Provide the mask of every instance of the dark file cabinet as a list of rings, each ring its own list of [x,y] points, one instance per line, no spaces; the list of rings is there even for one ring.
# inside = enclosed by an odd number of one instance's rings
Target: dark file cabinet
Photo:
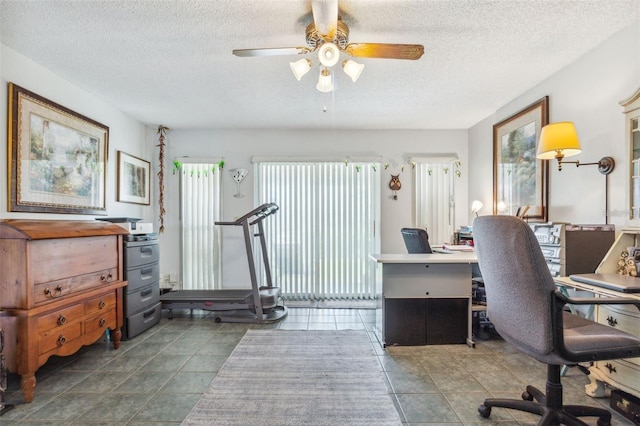
[[[161,315],[161,310],[159,280],[160,276],[159,269],[159,246],[157,240],[144,240],[140,241],[124,241],[124,279],[128,281],[124,298],[124,326],[123,333],[125,338],[131,338],[143,332],[159,322]]]

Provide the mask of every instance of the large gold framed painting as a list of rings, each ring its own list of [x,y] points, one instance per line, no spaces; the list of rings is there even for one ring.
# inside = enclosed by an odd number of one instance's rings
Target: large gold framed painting
[[[9,82],[8,122],[8,168],[9,172],[8,189],[9,196],[8,205],[10,211],[25,212],[100,215],[106,215],[105,192],[109,128],[97,122],[14,84]]]
[[[546,222],[548,217],[548,172],[547,161],[536,158],[537,145],[542,127],[548,124],[549,116],[548,98],[546,96],[513,115],[494,125],[493,130],[494,151],[493,178],[493,214],[517,215],[530,222]]]

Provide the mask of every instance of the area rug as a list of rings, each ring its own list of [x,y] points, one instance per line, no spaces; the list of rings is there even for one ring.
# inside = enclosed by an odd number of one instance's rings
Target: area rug
[[[366,332],[353,330],[337,331],[290,330],[248,330],[220,370],[208,389],[183,421],[182,425],[260,425],[264,426],[287,425],[305,426],[320,425],[401,425],[401,421],[388,390],[382,370]]]

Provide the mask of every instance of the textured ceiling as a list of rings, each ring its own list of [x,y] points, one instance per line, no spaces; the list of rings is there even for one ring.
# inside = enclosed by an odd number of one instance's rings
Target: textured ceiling
[[[298,83],[291,73],[288,62],[300,58],[287,56],[240,58],[231,54],[232,49],[305,46],[305,28],[312,19],[310,0],[112,1],[0,1],[0,40],[7,46],[148,125],[163,124],[175,129],[308,128],[377,129],[467,129],[545,78],[577,59],[623,28],[640,19],[640,0],[340,0],[340,13],[350,29],[350,42],[413,43],[425,45],[425,55],[418,61],[375,59],[361,59],[366,68],[356,84],[340,71],[335,77],[336,91],[324,95],[315,89],[318,72],[315,68]]]

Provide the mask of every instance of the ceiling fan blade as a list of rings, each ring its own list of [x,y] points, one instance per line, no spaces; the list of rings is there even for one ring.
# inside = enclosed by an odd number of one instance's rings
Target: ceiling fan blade
[[[311,52],[312,50],[306,47],[291,47],[287,48],[267,48],[245,49],[236,49],[231,52],[236,56],[241,57],[255,57],[268,56],[291,55],[303,55]]]
[[[347,54],[355,57],[376,58],[417,60],[424,54],[424,46],[416,44],[396,44],[374,43],[349,43],[344,49]]]
[[[335,37],[337,29],[338,11],[338,0],[312,0],[312,11],[315,27],[318,32],[325,40],[330,41]]]

